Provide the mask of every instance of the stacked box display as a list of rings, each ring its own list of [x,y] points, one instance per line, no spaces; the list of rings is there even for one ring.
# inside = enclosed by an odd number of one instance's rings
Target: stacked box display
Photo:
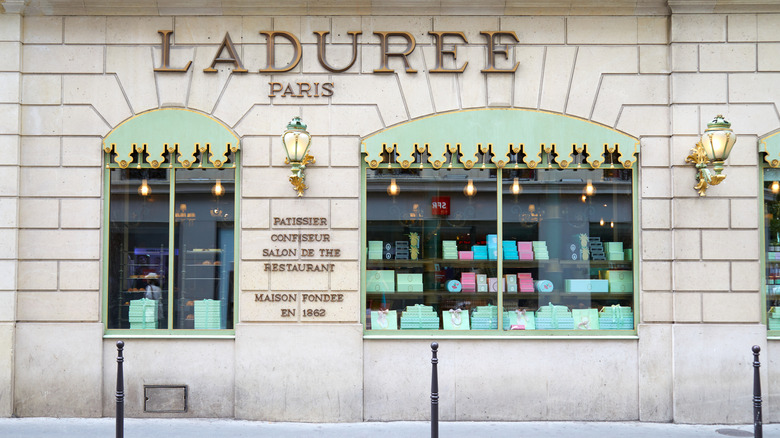
[[[534,241],[532,242],[534,257],[534,259],[539,260],[549,260],[549,254],[546,241]]]
[[[517,241],[518,260],[533,260],[534,258],[533,247],[532,242],[528,241]]]
[[[462,272],[461,275],[461,280],[460,280],[463,292],[476,292],[476,273],[470,272]]]
[[[128,321],[129,319],[131,329],[157,329],[158,309],[158,301],[143,298],[138,300],[130,300],[130,304],[128,312]]]
[[[442,241],[442,258],[451,260],[454,259],[458,259],[457,241],[451,240]]]
[[[625,256],[622,242],[604,242],[607,260],[624,260]]]
[[[473,257],[474,260],[487,260],[488,258],[488,250],[487,246],[483,245],[473,245],[471,249],[472,249]]]
[[[535,320],[536,329],[540,330],[553,329],[568,329],[570,330],[574,328],[574,322],[572,314],[568,307],[560,305],[554,305],[551,303],[547,306],[541,307],[536,311]]]
[[[503,241],[502,246],[503,258],[506,260],[519,260],[519,254],[516,241]]]
[[[396,283],[395,287],[397,292],[423,292],[423,275],[420,273],[398,273],[396,279]]]
[[[395,258],[399,260],[408,260],[410,256],[409,243],[408,241],[395,241]]]
[[[489,305],[487,306],[478,306],[472,311],[471,320],[471,328],[475,330],[479,330],[498,329],[498,306]]]
[[[383,259],[390,260],[394,258],[395,254],[394,247],[392,242],[384,242],[383,251]]]
[[[518,273],[517,276],[518,285],[519,292],[524,293],[532,293],[535,291],[534,286],[534,281],[531,273]]]
[[[382,292],[389,293],[395,291],[395,271],[391,270],[366,270],[366,292]]]
[[[205,299],[194,301],[194,329],[220,329],[221,315],[220,300]]]
[[[476,277],[476,291],[479,292],[487,292],[489,291],[488,287],[487,276],[486,274],[477,274]]]
[[[489,260],[497,260],[498,250],[498,242],[496,234],[490,234],[486,236],[487,251]]]
[[[383,257],[383,241],[368,241],[368,259],[373,260],[381,260]]]
[[[604,306],[599,313],[599,328],[603,330],[633,330],[633,313],[631,307],[628,307],[617,305],[611,306]]]
[[[506,274],[504,280],[506,285],[505,292],[510,293],[518,293],[518,277],[513,274]]]
[[[608,281],[609,285],[609,292],[616,293],[622,293],[633,292],[633,271],[629,270],[608,270],[600,272],[600,275]]]
[[[589,237],[589,244],[590,256],[592,260],[606,260],[606,255],[604,251],[603,245],[599,237]]]
[[[432,306],[427,306],[420,304],[416,304],[407,307],[402,313],[401,318],[401,329],[439,329],[439,318]]]

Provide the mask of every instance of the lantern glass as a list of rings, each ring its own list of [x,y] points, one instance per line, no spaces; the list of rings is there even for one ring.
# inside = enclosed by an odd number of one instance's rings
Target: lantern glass
[[[283,134],[282,139],[289,161],[294,162],[301,162],[307,153],[311,140],[311,138],[307,131],[289,130]]]
[[[713,121],[709,123],[701,138],[702,145],[709,159],[715,161],[725,161],[728,157],[734,144],[735,144],[737,136],[730,128],[731,124],[724,119],[722,115],[718,115]]]

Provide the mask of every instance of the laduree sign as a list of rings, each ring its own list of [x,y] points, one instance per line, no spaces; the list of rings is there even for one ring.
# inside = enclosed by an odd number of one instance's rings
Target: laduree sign
[[[260,73],[277,74],[291,71],[300,63],[303,52],[299,38],[289,31],[259,31],[260,35],[266,35],[266,65],[256,71]],[[403,61],[406,73],[418,73],[410,62],[409,57],[416,48],[416,41],[412,33],[401,31],[376,31],[372,33],[379,39],[380,50],[377,68],[373,69],[373,73],[381,74],[394,73],[394,69],[389,66],[389,60],[396,57]],[[470,62],[457,65],[457,44],[469,44],[464,33],[459,31],[428,31],[435,41],[436,55],[434,68],[430,69],[429,73],[463,73]],[[497,54],[508,60],[510,44],[502,44],[501,40],[510,39],[515,43],[520,42],[514,31],[480,31],[484,37],[487,50],[486,63],[481,73],[514,73],[518,67],[519,61],[510,67],[498,67],[496,63]],[[282,83],[284,82],[269,82],[269,97],[331,97],[334,92],[334,82],[306,82]],[[216,73],[218,65],[232,67],[232,73],[248,73],[228,32],[217,49],[210,65],[202,70],[206,73]],[[352,41],[351,59],[346,65],[334,66],[328,61],[325,41],[329,31],[313,31],[317,38],[317,55],[319,64],[326,70],[333,73],[341,73],[350,69],[357,61],[359,31],[349,31]],[[172,30],[159,30],[162,40],[162,58],[160,67],[153,70],[157,72],[184,73],[190,70],[192,60],[182,67],[171,66],[170,55]],[[281,66],[277,65],[276,52],[277,42],[283,40],[292,47],[292,53],[287,63]],[[405,49],[398,51],[391,50],[391,45],[399,41],[405,42]]]

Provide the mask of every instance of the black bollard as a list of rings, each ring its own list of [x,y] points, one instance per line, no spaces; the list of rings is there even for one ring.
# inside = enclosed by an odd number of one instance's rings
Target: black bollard
[[[754,358],[753,364],[754,368],[753,402],[754,426],[754,438],[762,438],[762,405],[761,396],[760,373],[759,374],[760,364],[759,359],[760,347],[756,345],[752,347]]]
[[[438,401],[439,397],[438,392],[438,383],[437,366],[438,362],[437,355],[438,343],[434,341],[431,345],[432,353],[432,370],[431,393],[431,438],[438,438]]]
[[[124,341],[118,341],[116,345],[118,350],[117,361],[117,373],[116,396],[116,438],[123,438],[124,405],[124,395],[123,372],[123,353]]]

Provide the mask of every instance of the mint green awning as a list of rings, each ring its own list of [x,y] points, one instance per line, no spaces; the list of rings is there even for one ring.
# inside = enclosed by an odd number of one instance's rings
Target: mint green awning
[[[765,153],[764,159],[768,165],[774,168],[780,166],[780,134],[780,130],[776,131],[759,138],[759,152]]]
[[[564,169],[572,163],[574,154],[587,153],[586,162],[595,169],[605,162],[605,147],[608,154],[617,153],[619,164],[629,169],[636,160],[639,144],[638,139],[608,127],[587,120],[565,115],[541,111],[518,109],[477,109],[440,114],[404,123],[367,137],[362,141],[364,158],[371,168],[377,168],[383,161],[383,152],[398,154],[397,161],[405,169],[415,162],[415,152],[427,152],[430,156],[428,161],[435,168],[439,168],[447,162],[446,153],[452,154],[452,161],[458,161],[468,168],[472,168],[477,162],[479,153],[493,153],[492,163],[501,168],[506,166],[535,168],[542,161],[543,153],[556,152],[558,165]],[[522,163],[509,163],[509,153],[518,154],[522,150],[525,155]]]
[[[106,153],[116,152],[115,162],[123,169],[134,163],[133,153],[138,151],[138,156],[142,157],[144,152],[149,153],[145,161],[155,169],[163,163],[165,154],[178,152],[176,160],[187,169],[195,162],[197,153],[201,152],[203,161],[207,160],[215,167],[220,168],[226,163],[228,152],[236,152],[239,148],[239,138],[225,125],[208,115],[190,110],[178,108],[167,108],[144,112],[125,121],[110,132],[103,141],[103,148]]]

